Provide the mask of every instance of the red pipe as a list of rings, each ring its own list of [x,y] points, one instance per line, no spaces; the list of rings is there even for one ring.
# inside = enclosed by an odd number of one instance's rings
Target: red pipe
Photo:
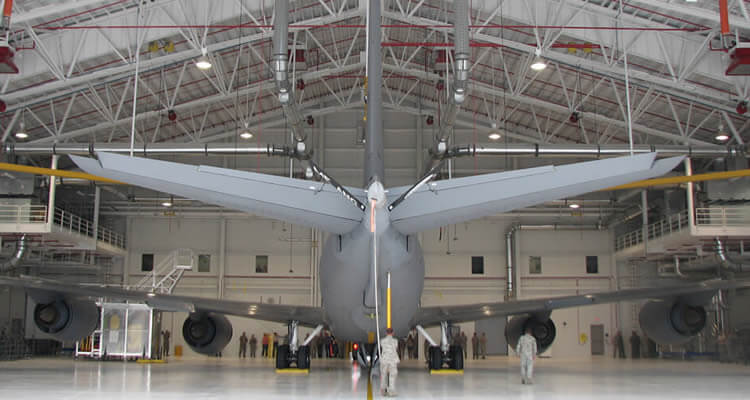
[[[688,28],[631,27],[584,26],[542,25],[516,25],[488,24],[486,25],[470,25],[469,29],[549,29],[582,30],[628,31],[689,32],[697,32],[711,29],[706,27]],[[225,29],[223,30],[250,28],[272,28],[272,25],[254,24],[249,23],[239,25],[235,24],[227,25],[93,25],[71,26],[42,27],[38,28],[53,31],[62,30],[120,29]],[[289,28],[301,28],[305,29],[324,28],[344,29],[365,28],[367,25],[357,24],[291,24]],[[423,28],[438,29],[444,29],[453,28],[453,25],[442,24],[438,25],[406,24],[383,24],[382,28],[401,29]]]
[[[721,31],[723,37],[730,34],[729,14],[728,5],[728,0],[719,0],[720,13],[721,27]]]
[[[12,14],[13,0],[5,0],[5,4],[3,12],[3,16],[7,18],[9,18]]]
[[[436,42],[385,42],[380,45],[383,47],[453,47],[454,43]],[[566,48],[585,49],[600,48],[601,46],[597,44],[585,43],[573,43],[569,44],[563,43],[555,43],[550,46],[552,48]],[[507,47],[500,44],[477,42],[471,42],[470,47],[484,48],[485,47],[496,48]],[[527,45],[536,47],[536,43],[530,43]]]

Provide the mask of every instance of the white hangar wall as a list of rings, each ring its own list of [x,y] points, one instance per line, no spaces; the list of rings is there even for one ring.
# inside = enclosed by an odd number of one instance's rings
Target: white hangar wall
[[[141,254],[153,253],[155,266],[176,248],[190,248],[197,254],[209,254],[211,258],[210,272],[188,272],[175,290],[176,294],[243,300],[309,305],[313,300],[311,292],[311,229],[266,219],[236,216],[196,218],[192,217],[143,217],[129,218],[129,253],[125,262],[127,271],[125,279],[130,283],[136,282],[145,274],[141,270]],[[426,266],[425,288],[422,298],[422,305],[463,304],[504,300],[506,282],[505,235],[513,222],[507,219],[489,218],[426,232],[419,235],[424,251]],[[559,296],[594,290],[609,290],[614,286],[610,234],[606,231],[520,231],[517,235],[516,256],[518,261],[519,299],[547,296]],[[548,354],[554,357],[590,357],[590,341],[580,342],[580,333],[588,335],[590,324],[603,324],[609,334],[615,323],[615,306],[600,305],[556,311],[551,315],[558,328],[557,339]],[[234,336],[224,355],[236,357],[239,336],[244,331],[259,337],[264,332],[286,333],[286,327],[280,324],[230,317],[234,327]],[[185,345],[180,330],[186,313],[165,313],[164,326],[173,332],[173,345]],[[269,259],[268,273],[255,273],[255,259],[256,255],[267,255]],[[585,256],[598,256],[599,274],[586,274]],[[472,274],[471,256],[484,256],[484,274]],[[542,257],[542,274],[529,274],[530,256]],[[474,323],[463,323],[462,328],[469,337],[474,333]],[[439,338],[438,329],[430,327],[429,332]],[[196,356],[187,349],[186,356]]]

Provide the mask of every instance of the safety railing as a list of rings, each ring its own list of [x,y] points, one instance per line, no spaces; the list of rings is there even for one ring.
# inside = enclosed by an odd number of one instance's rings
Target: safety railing
[[[750,207],[713,207],[709,208],[696,208],[696,226],[717,227],[737,227],[746,226],[750,227]]]
[[[42,205],[6,205],[0,204],[0,223],[7,224],[18,224],[39,223],[43,224],[46,223],[47,207]]]
[[[750,228],[750,207],[705,207],[695,209],[695,224],[697,228],[731,228],[746,227]],[[689,224],[687,210],[672,215],[648,226],[647,233],[648,240],[652,240],[678,232],[689,229]],[[618,251],[643,243],[643,229],[638,229],[616,237],[615,249]]]
[[[0,224],[47,224],[47,207],[43,205],[4,205],[0,204]],[[67,231],[72,233],[76,233],[93,238],[95,229],[93,223],[76,215],[59,208],[55,208],[53,220],[53,224],[63,231]],[[124,249],[126,245],[126,241],[124,236],[110,229],[100,225],[97,230],[97,240],[104,242],[116,247]]]
[[[671,215],[657,222],[648,225],[646,232],[649,241],[651,240],[687,229],[689,225],[687,209],[679,213]],[[643,229],[639,229],[623,234],[616,238],[615,250],[620,251],[637,245],[643,243],[644,239],[644,234]]]

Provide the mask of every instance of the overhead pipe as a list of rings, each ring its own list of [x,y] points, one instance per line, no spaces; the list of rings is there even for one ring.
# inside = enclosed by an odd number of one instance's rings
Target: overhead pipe
[[[159,144],[140,144],[135,147],[135,155],[147,156],[152,155],[175,155],[179,154],[190,155],[221,155],[225,156],[234,155],[252,155],[285,156],[304,160],[310,155],[298,147],[281,146],[277,145],[239,146],[232,144],[177,144],[161,143]],[[3,154],[14,155],[61,155],[65,154],[93,156],[100,152],[117,153],[130,153],[130,146],[125,144],[99,144],[95,143],[85,144],[20,144],[6,143],[1,149]]]
[[[568,145],[520,144],[508,144],[501,147],[488,147],[473,145],[456,146],[446,151],[446,157],[479,156],[504,156],[527,157],[589,157],[597,159],[627,155],[631,152],[629,145],[586,145],[582,144]],[[744,156],[746,152],[745,147],[709,146],[652,145],[634,145],[633,154],[640,154],[657,152],[660,157],[686,156],[694,158],[711,158]]]
[[[27,250],[27,237],[24,233],[20,238],[16,246],[16,250],[13,256],[8,260],[0,264],[0,272],[5,272],[18,266],[25,255]]]
[[[725,253],[723,244],[719,238],[715,238],[716,254],[719,259],[721,267],[726,270],[739,273],[744,272],[750,272],[750,266],[735,262],[735,261],[730,259]]]
[[[446,149],[445,144],[451,132],[454,125],[460,108],[466,99],[469,79],[471,50],[470,49],[468,20],[469,22],[468,7],[468,0],[457,0],[454,2],[455,8],[455,30],[454,34],[455,38],[454,53],[454,81],[452,91],[452,96],[448,103],[448,106],[442,116],[436,144],[437,148],[432,150],[437,157],[444,153]]]
[[[272,67],[278,93],[278,97],[288,121],[295,139],[300,146],[300,150],[304,152],[304,142],[306,138],[303,126],[303,119],[297,105],[293,91],[293,87],[289,80],[289,54],[288,49],[289,7],[288,0],[277,0],[275,4],[275,17],[274,15],[272,46],[273,44]]]
[[[487,147],[474,145],[456,146],[446,151],[446,156],[451,157],[474,156],[501,156],[524,157],[578,157],[603,158],[621,156],[629,154],[629,148],[625,145],[554,145],[532,144],[508,144],[501,147]],[[264,146],[239,146],[232,144],[179,144],[157,143],[159,144],[137,144],[135,154],[146,155],[173,155],[177,154],[194,155],[252,155],[289,156],[297,159],[304,158],[306,154],[297,148],[269,144]],[[39,144],[7,143],[0,148],[3,154],[16,155],[44,155],[55,154],[94,155],[98,152],[125,153],[129,152],[129,146],[122,144]],[[707,158],[736,157],[746,155],[746,149],[742,147],[707,146],[651,145],[636,145],[633,150],[637,154],[656,152],[662,157],[687,156],[694,158]]]

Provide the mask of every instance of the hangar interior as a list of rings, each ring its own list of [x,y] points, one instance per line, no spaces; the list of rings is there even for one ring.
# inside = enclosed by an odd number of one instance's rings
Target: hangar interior
[[[720,173],[724,179],[668,181],[561,198],[419,233],[425,268],[421,306],[504,302],[694,282],[709,279],[742,280],[750,269],[750,190],[745,139],[749,140],[750,17],[745,1],[681,0],[472,0],[468,2],[468,77],[460,82],[455,46],[458,1],[382,0],[382,112],[386,188],[414,184],[440,160],[444,163],[435,181],[651,152],[687,158],[667,178]],[[4,39],[0,39],[0,124],[3,163],[79,172],[69,156],[111,152],[158,160],[224,168],[313,181],[304,160],[289,157],[301,141],[315,163],[346,187],[362,188],[366,147],[368,0],[294,0],[289,3],[287,46],[293,106],[281,102],[273,69],[275,1],[231,0],[5,0]],[[0,182],[1,274],[167,292],[179,295],[274,304],[321,306],[320,257],[328,232],[141,187],[65,176],[53,178],[4,166]],[[578,375],[609,369],[615,332],[644,334],[638,317],[646,299],[555,310],[556,338],[540,364],[540,399],[561,390],[566,361]],[[627,380],[644,369],[672,384],[667,374],[704,376],[680,363],[693,358],[707,371],[722,362],[747,363],[750,358],[750,296],[746,289],[721,290],[706,306],[706,326],[686,344],[658,346],[660,360],[627,364]],[[54,353],[68,359],[75,340],[55,344],[34,324],[34,301],[22,288],[0,287],[0,360],[32,358],[35,363]],[[467,361],[466,376],[475,365],[480,371],[451,396],[471,398],[470,384],[516,373],[503,332],[504,318],[457,324],[468,336],[487,331],[489,360]],[[286,333],[286,324],[229,316],[234,332],[221,360],[207,363],[225,374],[244,365],[236,360],[240,334]],[[192,351],[180,332],[188,312],[160,312],[160,329],[172,331],[171,347],[183,350],[177,370],[196,375],[209,356]],[[323,390],[320,378],[312,382],[294,381],[296,397],[315,392],[325,397],[363,391],[362,384]],[[419,361],[407,362],[403,386],[411,379],[429,387],[421,375],[423,334],[418,333]],[[0,363],[7,377],[34,371],[37,364]],[[744,370],[718,369],[715,384]],[[272,365],[253,361],[252,368],[268,374]],[[466,87],[465,100],[455,102],[455,87]],[[279,384],[277,395],[288,383],[270,375],[259,375]],[[176,267],[180,257],[190,259],[187,271]],[[551,386],[544,388],[544,364],[548,367]],[[440,337],[440,327],[429,327],[429,336]],[[350,380],[342,364],[334,374]],[[515,380],[502,378],[511,394]],[[631,383],[614,382],[611,387],[623,389]]]

